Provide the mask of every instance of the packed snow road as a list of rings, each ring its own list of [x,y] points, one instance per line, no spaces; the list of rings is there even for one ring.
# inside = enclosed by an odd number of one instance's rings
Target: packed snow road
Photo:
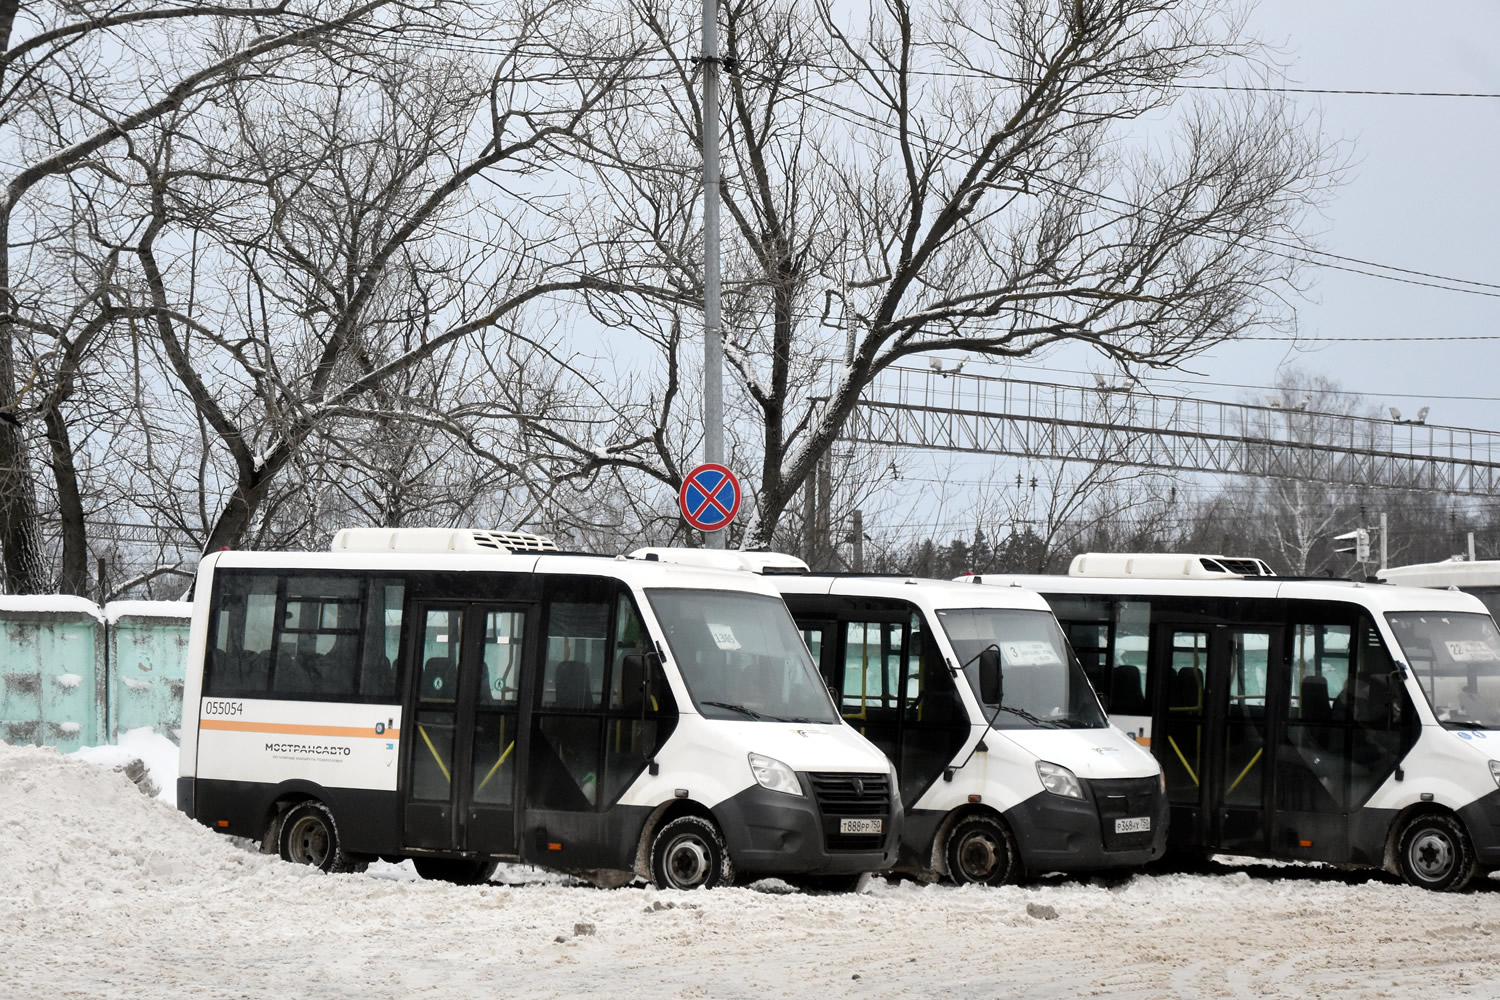
[[[1024,888],[963,889],[876,880],[856,895],[809,895],[785,891],[779,883],[700,893],[592,889],[520,868],[501,873],[513,883],[468,888],[416,881],[405,866],[377,865],[364,875],[325,876],[251,851],[190,821],[107,766],[41,749],[0,746],[0,995],[9,998],[277,998],[658,996],[663,997],[1498,997],[1500,988],[1500,884],[1488,879],[1464,896],[1424,893],[1379,876],[1348,877],[1296,868],[1223,869],[1224,873],[1049,882]]]

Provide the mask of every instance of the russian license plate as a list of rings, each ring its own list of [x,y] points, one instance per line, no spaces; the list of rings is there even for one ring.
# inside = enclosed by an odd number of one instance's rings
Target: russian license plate
[[[1135,817],[1133,818],[1121,818],[1115,820],[1115,833],[1127,833],[1148,832],[1151,828],[1151,817]]]
[[[842,818],[840,822],[840,834],[882,834],[883,825],[883,819],[864,819]]]

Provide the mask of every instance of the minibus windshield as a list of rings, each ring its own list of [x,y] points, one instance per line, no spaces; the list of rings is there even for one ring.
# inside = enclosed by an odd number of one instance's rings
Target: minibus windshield
[[[937,615],[976,696],[983,704],[979,676],[979,652],[993,644],[1000,650],[1002,673],[1001,707],[991,703],[985,705],[986,716],[995,715],[995,728],[1103,728],[1107,723],[1093,690],[1078,662],[1070,656],[1065,636],[1051,613],[1043,611],[980,608],[938,610]]]
[[[1491,616],[1477,613],[1423,612],[1388,613],[1387,620],[1438,721],[1450,729],[1500,729],[1500,634]]]
[[[690,589],[647,589],[647,597],[666,634],[668,645],[700,714],[706,718],[809,723],[837,723],[840,718],[785,605],[780,599],[748,593]]]

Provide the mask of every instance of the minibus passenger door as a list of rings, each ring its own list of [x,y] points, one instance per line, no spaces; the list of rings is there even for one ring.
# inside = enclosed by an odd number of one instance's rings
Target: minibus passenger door
[[[470,604],[419,605],[412,737],[404,741],[410,756],[403,822],[405,846],[438,850],[464,850],[495,854],[515,854],[516,732],[527,618],[525,607]]]
[[[1212,748],[1209,789],[1215,805],[1212,817],[1212,845],[1221,850],[1243,849],[1248,853],[1262,854],[1268,845],[1271,815],[1268,799],[1271,784],[1267,777],[1274,764],[1274,748],[1268,747],[1267,690],[1272,671],[1283,666],[1282,628],[1221,626],[1214,629],[1210,658],[1208,707]]]
[[[402,741],[407,757],[403,829],[405,846],[438,850],[455,850],[460,844],[454,805],[459,695],[459,663],[465,630],[465,607],[460,604],[418,606],[415,620],[418,624],[412,676],[413,692],[410,734]]]
[[[470,613],[477,626],[472,654],[476,667],[469,690],[473,690],[472,753],[467,782],[467,814],[465,822],[465,849],[492,854],[516,853],[516,802],[519,770],[518,719],[525,653],[527,648],[527,615],[521,607],[475,606]]]
[[[1194,849],[1203,846],[1208,835],[1205,793],[1205,679],[1208,674],[1211,633],[1205,628],[1158,622],[1150,648],[1158,709],[1153,727],[1152,749],[1163,770],[1170,809],[1169,843],[1173,848]]]

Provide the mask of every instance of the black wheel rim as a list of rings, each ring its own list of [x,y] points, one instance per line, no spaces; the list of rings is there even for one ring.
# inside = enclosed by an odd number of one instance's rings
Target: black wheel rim
[[[712,865],[711,851],[705,841],[695,834],[683,834],[671,839],[664,852],[663,867],[666,880],[671,887],[679,889],[692,889],[700,887],[708,881]]]
[[[959,866],[965,879],[978,882],[990,881],[1000,866],[1001,849],[996,837],[986,832],[976,831],[965,836],[959,845],[958,852]]]
[[[1443,830],[1431,827],[1424,827],[1411,840],[1406,854],[1409,868],[1422,880],[1428,882],[1442,881],[1453,871],[1457,853],[1452,838]]]
[[[320,868],[324,867],[328,859],[331,839],[326,825],[317,816],[304,816],[294,823],[288,835],[288,854],[291,861]]]

